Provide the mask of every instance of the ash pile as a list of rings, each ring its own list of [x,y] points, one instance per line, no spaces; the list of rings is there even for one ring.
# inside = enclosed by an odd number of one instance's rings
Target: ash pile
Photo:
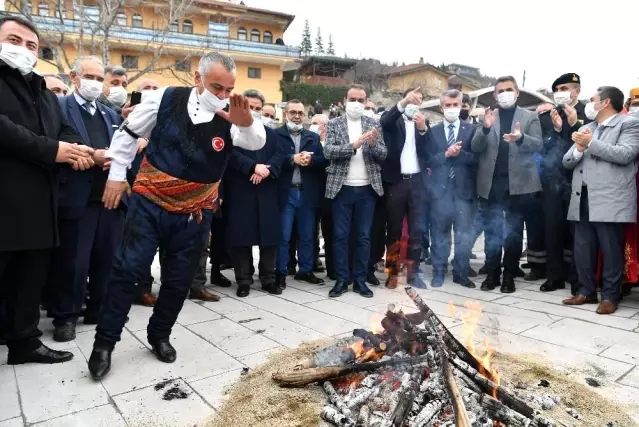
[[[553,427],[562,425],[544,417],[523,398],[500,384],[498,373],[489,369],[453,336],[412,287],[405,291],[419,309],[419,313],[407,314],[397,310],[391,304],[381,323],[383,330],[376,333],[361,329],[354,330],[352,338],[317,352],[311,359],[302,362],[292,371],[273,374],[273,380],[282,387],[304,387],[310,384],[317,384],[323,387],[330,404],[322,408],[320,415],[323,420],[335,426],[354,427]]]

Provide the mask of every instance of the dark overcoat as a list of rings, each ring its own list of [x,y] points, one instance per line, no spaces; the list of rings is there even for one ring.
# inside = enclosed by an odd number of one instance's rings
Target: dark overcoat
[[[284,159],[284,155],[279,146],[276,135],[272,129],[266,128],[266,143],[262,149],[255,151],[246,150],[238,147],[234,147],[227,169],[223,178],[224,192],[223,210],[227,223],[226,229],[227,247],[255,246],[276,246],[280,244],[281,238],[281,228],[280,209],[278,201],[278,181]],[[259,184],[255,185],[249,180],[258,164],[270,165],[270,175]]]

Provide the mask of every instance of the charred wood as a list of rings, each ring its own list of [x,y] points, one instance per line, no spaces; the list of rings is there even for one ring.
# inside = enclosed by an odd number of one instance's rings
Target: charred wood
[[[424,427],[441,411],[443,404],[441,400],[433,400],[424,406],[420,412],[410,424],[409,423],[410,427]]]
[[[353,332],[353,336],[363,339],[365,343],[369,344],[369,346],[374,347],[376,351],[381,352],[387,351],[388,344],[382,340],[381,337],[369,331],[362,329],[354,329]]]
[[[320,413],[320,417],[325,421],[337,426],[344,427],[354,427],[355,423],[353,420],[337,410],[337,409],[331,406],[326,406],[321,409]]]
[[[441,361],[444,377],[444,381],[446,385],[455,416],[456,424],[455,422],[456,427],[471,427],[471,423],[469,419],[463,399],[452,372],[452,368],[444,352],[440,352]]]
[[[481,407],[491,419],[500,421],[511,427],[529,427],[531,423],[531,420],[523,415],[509,408],[501,402],[485,394],[481,398]]]
[[[379,388],[364,388],[359,390],[361,391],[355,394],[355,396],[349,401],[348,406],[349,409],[354,409],[363,404],[367,402],[371,397],[375,396],[380,392]]]
[[[341,413],[350,418],[352,414],[350,409],[346,404],[343,398],[337,392],[333,386],[329,381],[323,383],[323,387],[329,398],[329,402],[333,404]]]
[[[371,413],[369,407],[365,405],[360,409],[356,423],[356,427],[368,427],[370,426],[369,422]]]

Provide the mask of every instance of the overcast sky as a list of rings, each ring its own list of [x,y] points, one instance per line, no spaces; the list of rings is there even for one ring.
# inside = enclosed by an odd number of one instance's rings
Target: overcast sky
[[[296,18],[285,34],[285,44],[299,45],[305,20],[309,19],[314,43],[317,26],[321,27],[325,49],[330,33],[333,37],[337,55],[358,58],[377,58],[385,62],[417,63],[420,57],[434,65],[455,62],[480,68],[482,73],[496,77],[509,74],[515,76],[520,84],[526,69],[525,87],[530,89],[549,88],[554,79],[563,73],[576,72],[582,77],[582,98],[603,85],[617,86],[627,95],[631,87],[639,87],[639,0],[576,1],[560,0],[456,0],[452,1],[350,0],[243,0],[249,6],[294,14]]]

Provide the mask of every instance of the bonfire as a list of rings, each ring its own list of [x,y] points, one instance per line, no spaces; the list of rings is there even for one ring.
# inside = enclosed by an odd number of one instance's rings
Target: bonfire
[[[408,286],[405,291],[419,309],[419,313],[405,314],[391,304],[378,330],[357,329],[353,331],[353,338],[315,353],[313,357],[297,365],[293,371],[274,373],[273,380],[282,387],[303,387],[315,383],[322,385],[330,404],[321,409],[321,418],[332,425],[347,427],[497,427],[501,426],[524,427],[552,427],[560,425],[544,417],[514,392],[501,385],[499,375],[491,363],[493,352],[486,344],[486,351],[480,352],[472,345],[474,329],[481,315],[481,309],[468,304],[469,311],[464,320],[463,344],[455,338],[417,293]]]

